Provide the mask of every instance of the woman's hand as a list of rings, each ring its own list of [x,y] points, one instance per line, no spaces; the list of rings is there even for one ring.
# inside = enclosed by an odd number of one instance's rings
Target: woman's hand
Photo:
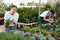
[[[55,22],[51,20],[48,22],[53,23]]]
[[[17,25],[17,22],[13,20],[12,19],[12,23],[15,25]]]

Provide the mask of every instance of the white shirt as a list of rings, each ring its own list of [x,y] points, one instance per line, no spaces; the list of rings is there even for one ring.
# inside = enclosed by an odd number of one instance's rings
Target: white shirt
[[[48,11],[44,11],[46,12],[40,13],[42,14],[38,16],[42,17],[46,17],[48,13]]]
[[[11,11],[7,11],[9,12],[6,12],[4,18],[5,20],[10,19],[11,20],[18,21],[19,16],[18,13],[14,12],[16,13],[13,15],[11,15]],[[14,24],[12,22],[8,25],[10,26],[14,26]]]

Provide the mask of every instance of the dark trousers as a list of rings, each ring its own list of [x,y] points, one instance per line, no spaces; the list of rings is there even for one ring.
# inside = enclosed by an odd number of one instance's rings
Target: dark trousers
[[[9,28],[6,28],[6,32],[10,32],[12,29],[15,33],[15,31],[17,27],[18,26],[9,26]]]

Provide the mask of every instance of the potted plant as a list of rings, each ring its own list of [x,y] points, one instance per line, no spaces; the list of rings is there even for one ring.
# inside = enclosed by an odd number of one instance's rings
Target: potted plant
[[[41,29],[41,33],[45,36],[49,34],[48,33],[45,29]]]
[[[6,21],[5,28],[8,28],[11,21],[8,19]]]
[[[40,31],[41,30],[37,27],[30,29],[30,33],[33,34],[37,33],[38,35]]]

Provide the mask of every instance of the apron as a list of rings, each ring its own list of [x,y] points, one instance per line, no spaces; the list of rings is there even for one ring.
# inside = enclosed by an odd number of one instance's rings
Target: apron
[[[43,19],[43,17],[38,17],[38,23],[41,24],[45,24],[46,23]]]

